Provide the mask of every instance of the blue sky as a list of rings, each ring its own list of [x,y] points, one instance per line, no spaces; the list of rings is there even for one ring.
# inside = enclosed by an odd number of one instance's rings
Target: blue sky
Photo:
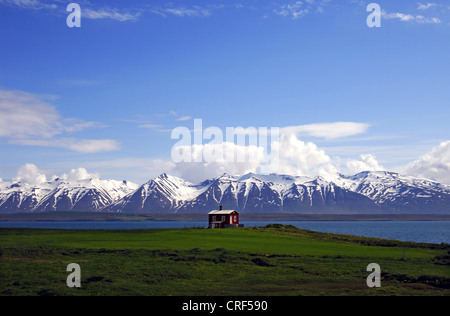
[[[378,1],[382,9],[382,28],[369,28],[366,23],[368,1],[345,0],[171,1],[79,1],[82,11],[81,28],[69,28],[66,24],[68,0],[0,0],[0,179],[14,179],[19,168],[28,163],[34,164],[49,178],[76,168],[83,168],[104,178],[125,179],[142,183],[163,172],[184,176],[196,174],[202,177],[212,177],[223,171],[240,173],[252,171],[253,165],[235,169],[224,166],[174,166],[171,160],[171,150],[176,141],[172,140],[170,131],[179,125],[193,129],[194,119],[203,119],[203,126],[232,127],[297,127],[295,136],[285,143],[289,168],[279,171],[311,175],[334,171],[348,174],[364,170],[391,170],[450,183],[450,137],[448,128],[450,91],[450,4],[442,0],[430,2],[404,1]],[[319,131],[331,128],[336,137],[326,137]],[[339,122],[348,122],[354,125],[332,125]],[[349,128],[341,137],[342,128]]]

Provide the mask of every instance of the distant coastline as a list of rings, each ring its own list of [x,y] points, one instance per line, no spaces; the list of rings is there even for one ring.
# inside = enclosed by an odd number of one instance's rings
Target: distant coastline
[[[51,212],[47,213],[30,213],[0,214],[0,221],[14,222],[15,221],[198,221],[207,220],[207,215],[202,213],[182,213],[178,214],[156,213],[147,214],[115,213],[72,212]],[[259,213],[242,213],[241,217],[243,221],[450,221],[450,214],[431,214],[427,215],[421,214],[361,214],[357,215],[353,214],[293,214],[289,213],[283,214]]]

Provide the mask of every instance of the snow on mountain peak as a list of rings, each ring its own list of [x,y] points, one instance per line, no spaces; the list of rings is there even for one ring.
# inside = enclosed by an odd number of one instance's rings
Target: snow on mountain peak
[[[60,210],[80,210],[93,211],[103,210],[116,212],[201,212],[216,209],[219,205],[245,212],[348,212],[352,213],[365,212],[402,212],[417,213],[424,212],[435,213],[450,212],[450,186],[440,184],[434,181],[406,176],[397,173],[380,171],[378,172],[364,172],[351,176],[339,176],[331,180],[326,177],[295,176],[272,174],[264,175],[251,173],[241,176],[232,176],[227,174],[195,184],[174,176],[163,174],[141,186],[127,181],[103,180],[97,177],[92,177],[85,179],[64,179],[58,178],[36,185],[31,185],[24,183],[0,183],[0,212],[38,212]]]
[[[98,209],[122,198],[138,188],[139,186],[135,183],[112,180],[103,180],[99,178],[92,178],[80,180],[70,179],[54,178],[53,180],[42,183],[38,185],[32,185],[25,183],[10,183],[6,186],[2,183],[2,189],[0,192],[0,210],[31,212],[53,210],[69,210],[76,209],[88,211]]]

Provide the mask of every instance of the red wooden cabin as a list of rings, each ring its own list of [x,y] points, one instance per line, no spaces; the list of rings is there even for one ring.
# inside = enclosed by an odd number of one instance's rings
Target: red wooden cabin
[[[213,229],[218,228],[223,228],[238,227],[243,225],[239,225],[239,214],[237,211],[231,210],[223,210],[221,206],[219,211],[213,211],[209,213],[209,228]]]

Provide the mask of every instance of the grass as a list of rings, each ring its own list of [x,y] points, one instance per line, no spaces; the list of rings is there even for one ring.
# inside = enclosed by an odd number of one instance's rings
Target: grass
[[[246,228],[219,230],[193,229],[117,231],[76,231],[17,229],[0,229],[0,295],[177,295],[332,295],[450,295],[449,268],[449,246],[420,244],[310,232],[289,226],[271,225],[263,228]],[[78,263],[82,270],[82,289],[69,289],[64,282],[68,275],[66,268],[69,263]],[[366,272],[367,264],[376,262],[382,267],[382,288],[370,290],[366,285],[366,279],[370,272]],[[401,260],[405,246],[407,261]]]

